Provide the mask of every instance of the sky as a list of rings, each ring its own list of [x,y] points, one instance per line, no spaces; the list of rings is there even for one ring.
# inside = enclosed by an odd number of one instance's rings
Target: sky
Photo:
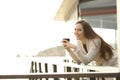
[[[32,55],[36,55],[38,52],[54,47],[63,45],[61,43],[61,42],[64,37],[69,37],[69,38],[73,37],[73,32],[72,34],[73,29],[71,28],[73,28],[71,24],[67,25],[62,21],[55,21],[54,18],[57,11],[60,5],[62,0],[0,0],[0,63],[1,65],[0,72],[1,70],[0,74],[9,73],[16,73],[23,72],[21,73],[29,72],[31,64],[31,57]],[[20,54],[21,58],[16,58],[16,55]],[[50,62],[55,62],[55,60],[54,60]],[[26,58],[25,56],[30,56]],[[49,61],[51,60],[50,58]],[[57,61],[59,60],[58,58]]]
[[[39,52],[48,48],[56,46],[61,45],[60,41],[63,39],[61,38],[65,36],[64,33],[66,34],[66,31],[64,27],[64,22],[62,21],[55,21],[53,20],[56,13],[60,5],[62,0],[23,0],[0,0],[0,56],[7,56],[12,57],[17,55],[15,54],[20,54],[21,56],[30,55],[30,56],[35,54]]]
[[[65,22],[61,21],[55,21],[54,18],[57,11],[62,1],[62,0],[22,0],[0,0],[0,57],[4,57],[2,56],[9,57],[16,57],[17,53],[18,54],[21,56],[30,56],[35,55],[39,52],[47,49],[52,47],[61,46],[61,40],[66,37],[71,39],[71,42],[75,42],[75,39],[73,33],[74,23],[71,23],[65,24]],[[95,30],[99,33],[103,36],[110,35],[108,34],[112,32],[111,30],[109,33],[103,34],[100,33],[102,31],[97,29]],[[111,40],[112,40],[113,39],[108,39]],[[111,42],[113,41],[109,41]]]

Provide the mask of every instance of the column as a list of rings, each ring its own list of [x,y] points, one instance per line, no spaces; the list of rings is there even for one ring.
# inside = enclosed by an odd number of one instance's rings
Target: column
[[[117,39],[118,37],[117,41],[118,47],[117,45],[118,49],[118,66],[120,71],[120,0],[115,1],[117,2],[117,28],[118,30],[117,35]]]

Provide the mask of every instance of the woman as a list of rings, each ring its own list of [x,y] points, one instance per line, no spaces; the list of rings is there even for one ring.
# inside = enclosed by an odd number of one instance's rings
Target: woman
[[[66,40],[64,40],[62,41],[63,45],[68,51],[70,55],[73,59],[74,60],[78,63],[82,63],[81,62],[87,65],[88,64],[92,61],[96,61],[96,65],[99,66],[112,66],[117,67],[118,62],[117,59],[117,54],[115,49],[114,49],[107,43],[96,33],[94,31],[88,22],[84,20],[79,20],[81,21],[76,22],[75,27],[74,34],[77,40],[77,45],[75,45],[71,43]],[[73,51],[71,50],[72,48],[73,50]]]

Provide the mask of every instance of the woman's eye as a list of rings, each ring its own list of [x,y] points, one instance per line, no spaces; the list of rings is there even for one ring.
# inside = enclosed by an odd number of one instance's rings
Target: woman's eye
[[[82,29],[76,29],[76,28],[73,30],[78,31],[82,31]]]
[[[80,28],[78,31],[82,31]]]
[[[74,30],[76,31],[76,27]]]

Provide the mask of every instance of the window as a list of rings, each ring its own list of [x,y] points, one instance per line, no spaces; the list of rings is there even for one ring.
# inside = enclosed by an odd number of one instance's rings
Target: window
[[[83,1],[85,0],[82,0],[79,7],[80,11],[80,15],[82,19],[83,18],[87,20],[95,30],[98,34],[99,33],[100,36],[101,34],[101,38],[102,36],[105,41],[106,41],[115,48],[117,48],[117,42],[116,40],[117,36],[116,38],[117,30],[117,23],[116,8],[116,0],[91,0],[84,2]],[[103,33],[106,32],[108,33]]]

